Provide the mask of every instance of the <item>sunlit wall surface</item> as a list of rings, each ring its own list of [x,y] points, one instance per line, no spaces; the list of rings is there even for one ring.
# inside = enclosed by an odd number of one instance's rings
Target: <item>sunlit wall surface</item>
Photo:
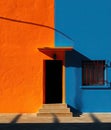
[[[111,1],[109,0],[68,0],[70,1],[64,0],[55,0],[55,27],[58,28],[70,37],[76,41],[73,42],[65,37],[61,37],[56,31],[55,34],[55,45],[58,46],[73,46],[75,51],[71,52],[67,52],[66,57],[66,100],[67,104],[73,108],[83,112],[111,112],[111,91],[110,87],[111,77],[111,69],[110,65],[111,59],[111,50],[110,52],[111,44]],[[107,71],[107,84],[103,86],[88,86],[88,88],[83,88],[82,84],[81,63],[82,60],[105,60],[109,67],[105,68]]]
[[[47,57],[36,48],[47,46],[52,48],[54,45],[54,31],[50,29],[41,25],[45,25],[50,27],[54,27],[54,0],[1,0],[0,2],[0,112],[36,112],[41,106],[43,102],[43,59]],[[42,26],[36,26],[32,24],[28,24],[19,22],[14,22],[13,20],[20,20],[39,24]],[[14,19],[12,20],[6,20],[2,18],[1,17],[9,18]]]
[[[111,6],[110,8],[111,2],[110,0],[95,0],[91,1],[87,0],[77,0],[79,1],[71,0],[70,1],[64,0],[25,0],[27,1],[19,0],[2,0],[0,3],[0,112],[22,112],[37,112],[43,103],[44,97],[43,91],[44,83],[44,66],[43,62],[47,59],[51,59],[52,52],[49,54],[42,53],[38,48],[51,47],[73,47],[74,50],[66,53],[65,68],[66,73],[63,77],[65,76],[65,83],[66,87],[64,92],[65,92],[66,102],[73,110],[77,110],[83,112],[111,112],[111,101],[110,103],[111,95],[111,50],[110,52],[111,44]],[[86,87],[82,86],[82,77],[81,62],[84,60],[105,60],[106,65],[105,68],[105,78],[107,81],[104,86],[88,86]],[[59,59],[64,59],[62,54],[58,54],[61,52],[57,52]]]

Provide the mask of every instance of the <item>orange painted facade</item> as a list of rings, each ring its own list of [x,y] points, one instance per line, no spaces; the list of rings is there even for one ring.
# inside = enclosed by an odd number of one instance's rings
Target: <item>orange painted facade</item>
[[[15,22],[8,20],[0,19],[0,112],[8,113],[13,112],[18,112],[22,113],[27,112],[36,112],[41,106],[43,102],[43,60],[47,59],[51,59],[51,57],[43,53],[36,48],[49,47],[54,47],[54,31],[50,29],[45,27],[28,24],[23,23]],[[54,0],[3,0],[1,1],[0,2],[0,16],[2,17],[13,18],[11,19],[26,21],[48,26],[53,27],[54,27]]]

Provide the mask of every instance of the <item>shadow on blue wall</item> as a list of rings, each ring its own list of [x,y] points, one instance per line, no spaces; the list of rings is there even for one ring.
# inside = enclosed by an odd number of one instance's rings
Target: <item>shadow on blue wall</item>
[[[90,60],[90,59],[82,54],[75,50],[73,50],[69,52],[66,52],[66,64],[65,62],[66,70],[66,101],[68,105],[68,106],[71,110],[71,111],[73,114],[73,116],[79,116],[83,113],[82,112],[81,113],[83,105],[82,100],[82,91],[80,87],[82,83],[82,75],[81,71],[82,63],[83,60]],[[74,71],[70,71],[71,68]]]
[[[65,66],[68,67],[80,67],[83,65],[81,64],[83,60],[90,60],[90,59],[79,52],[73,49],[72,51],[67,51],[66,54],[66,61]]]
[[[73,117],[80,117],[81,114],[82,116],[82,112],[79,110],[69,105],[68,104],[68,108],[70,108],[71,113],[72,111]]]

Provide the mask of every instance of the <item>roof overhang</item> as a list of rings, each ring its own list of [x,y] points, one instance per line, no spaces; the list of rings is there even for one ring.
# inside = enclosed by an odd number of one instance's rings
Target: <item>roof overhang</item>
[[[73,51],[73,48],[71,47],[57,47],[53,48],[47,47],[43,47],[45,48],[38,48],[39,51],[52,58],[55,59],[63,59],[65,52],[69,51]],[[57,57],[58,57],[59,58],[57,58]]]
[[[45,48],[37,48],[42,52],[48,51],[51,52],[62,51],[63,52],[68,51],[72,51],[74,49],[71,47],[57,47],[53,48],[47,47],[43,47]]]

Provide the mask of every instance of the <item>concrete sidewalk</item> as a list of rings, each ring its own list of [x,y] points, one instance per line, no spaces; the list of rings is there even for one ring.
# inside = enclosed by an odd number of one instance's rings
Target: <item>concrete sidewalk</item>
[[[84,114],[79,117],[65,118],[59,118],[55,116],[51,118],[43,117],[37,117],[37,114],[0,114],[0,130],[111,130],[111,115],[110,113],[100,114],[88,113],[90,114]]]
[[[37,117],[37,114],[36,113],[18,114],[11,114],[5,113],[7,114],[0,114],[0,123],[12,123],[10,124],[19,123],[111,123],[111,113],[103,113],[99,114],[95,113],[83,114],[78,117],[55,117],[57,116],[49,117]]]

